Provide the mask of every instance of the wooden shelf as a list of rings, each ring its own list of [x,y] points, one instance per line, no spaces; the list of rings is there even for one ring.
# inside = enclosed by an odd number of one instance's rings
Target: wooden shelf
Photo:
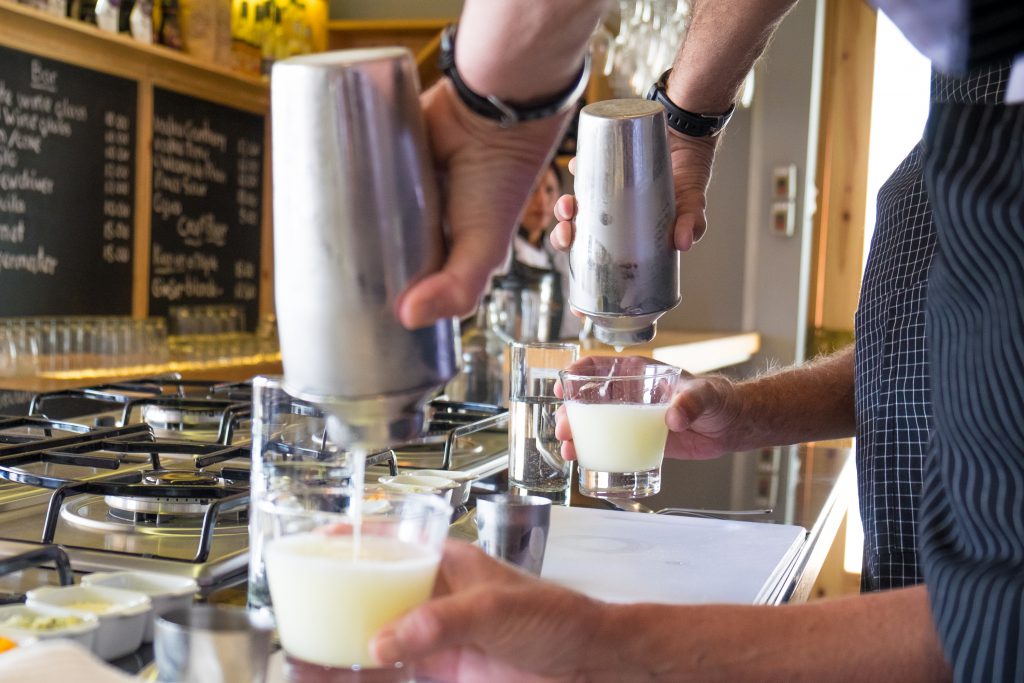
[[[148,45],[135,40],[128,35],[105,32],[87,23],[49,15],[42,11],[16,4],[8,0],[0,0],[0,44],[69,63],[136,80],[147,79],[159,86],[177,90],[227,105],[262,113],[266,111],[269,102],[267,78],[236,71],[226,67],[197,59],[185,53],[158,45]]]
[[[400,46],[408,48],[414,55],[419,68],[419,77],[423,90],[429,87],[442,76],[437,65],[441,32],[451,19],[410,19],[408,20],[337,20],[328,22],[328,49],[333,50],[387,46]]]
[[[248,380],[255,375],[278,375],[282,373],[280,353],[243,356],[143,364],[110,368],[45,372],[29,377],[0,378],[0,389],[33,392],[50,391],[89,386],[172,373],[178,373],[185,379],[236,381]]]
[[[52,16],[35,9],[0,0],[0,45],[64,63],[131,80],[138,84],[137,118],[138,124],[135,138],[134,241],[132,291],[132,316],[139,318],[149,315],[149,297],[151,240],[152,160],[154,89],[160,88],[265,117],[269,115],[269,80],[197,59],[187,54],[158,45],[146,45],[126,35],[105,32],[90,24]],[[259,267],[260,295],[258,315],[266,315],[273,311],[271,186],[270,179],[270,125],[265,125],[263,139],[263,163],[260,242],[262,246]]]

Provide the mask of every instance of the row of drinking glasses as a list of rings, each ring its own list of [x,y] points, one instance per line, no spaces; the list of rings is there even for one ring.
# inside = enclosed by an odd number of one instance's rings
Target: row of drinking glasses
[[[53,373],[124,368],[164,364],[170,362],[197,362],[226,361],[258,355],[273,355],[279,351],[275,318],[271,315],[262,318],[255,334],[240,329],[168,336],[167,323],[161,316],[137,320],[127,316],[97,316],[0,318],[0,377],[27,377]]]
[[[685,35],[690,17],[690,3],[686,0],[619,0],[617,9],[598,26],[591,41],[595,70],[602,69],[616,98],[643,96],[652,83],[671,66],[678,47]],[[618,23],[617,33],[608,28]]]
[[[259,331],[255,334],[242,332],[232,333],[183,335],[168,337],[170,360],[174,362],[200,362],[223,361],[234,359],[247,358],[258,355],[272,355],[280,351],[276,334],[264,334]]]
[[[244,307],[228,304],[173,306],[169,308],[168,315],[169,331],[171,335],[201,335],[243,333],[246,328]]]
[[[77,316],[52,318],[44,317],[0,318],[0,377],[34,376],[41,373],[67,371],[86,368],[108,368],[152,362],[164,362],[167,358],[167,328],[163,318],[134,319],[127,316]]]
[[[685,36],[691,19],[689,0],[619,0],[617,8],[600,23],[592,36],[590,45],[595,71],[604,74],[615,97],[624,98],[645,96],[650,87],[673,63],[675,55]],[[754,88],[754,71],[750,70],[742,86],[739,100],[743,107],[751,107]]]

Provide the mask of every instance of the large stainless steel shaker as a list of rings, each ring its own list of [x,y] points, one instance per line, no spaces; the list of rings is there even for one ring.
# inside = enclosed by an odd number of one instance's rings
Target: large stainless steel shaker
[[[419,82],[412,54],[402,47],[333,52],[284,60],[273,65],[271,84],[274,222],[275,293],[286,388],[294,395],[320,404],[337,418],[331,434],[339,443],[381,447],[420,433],[424,403],[457,371],[457,321],[448,318],[422,330],[408,331],[398,323],[396,302],[409,284],[441,267],[444,254],[439,195],[418,101]]]
[[[651,341],[656,333],[656,319],[679,304],[679,259],[673,241],[674,193],[664,111],[660,104],[642,99],[619,99],[590,104],[582,110],[579,123],[574,191],[577,203],[575,239],[570,251],[570,304],[593,321],[595,337],[605,343],[618,347]]]

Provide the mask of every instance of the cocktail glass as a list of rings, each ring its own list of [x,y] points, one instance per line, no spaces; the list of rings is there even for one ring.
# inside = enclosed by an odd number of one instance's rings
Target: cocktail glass
[[[414,679],[410,668],[400,664],[382,668],[369,653],[369,641],[376,631],[430,597],[448,528],[450,506],[437,496],[373,491],[357,502],[349,489],[328,488],[272,495],[260,503],[265,519],[270,519],[272,537],[265,547],[264,558],[279,636],[286,655],[288,681],[403,683]]]
[[[678,368],[649,359],[593,356],[581,360],[559,373],[564,400],[578,463],[580,493],[597,498],[634,498],[650,496],[659,492],[661,484],[661,468],[668,432],[665,416],[682,371]]]

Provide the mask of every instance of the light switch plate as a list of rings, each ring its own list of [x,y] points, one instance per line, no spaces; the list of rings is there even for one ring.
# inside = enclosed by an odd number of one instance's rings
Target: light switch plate
[[[795,201],[781,201],[777,202],[773,202],[771,209],[771,226],[772,232],[778,235],[788,237],[793,235],[795,230],[795,218],[796,206]]]
[[[773,168],[772,175],[772,196],[775,201],[795,200],[797,187],[797,168],[795,164],[791,164],[784,166],[778,166]]]

